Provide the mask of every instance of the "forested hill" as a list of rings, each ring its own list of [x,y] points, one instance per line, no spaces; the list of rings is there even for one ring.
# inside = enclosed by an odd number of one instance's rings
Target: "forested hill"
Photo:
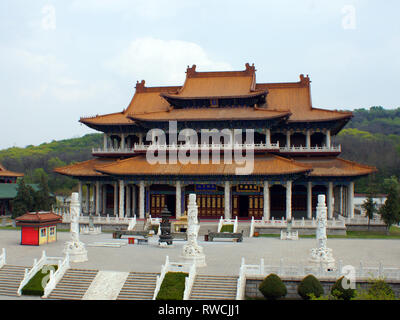
[[[372,175],[368,178],[360,179],[356,184],[356,191],[361,192],[367,192],[369,186],[376,188],[378,192],[386,192],[383,188],[383,180],[394,175],[400,178],[400,108],[394,109],[385,109],[381,107],[372,107],[369,109],[357,109],[353,111],[354,116],[344,129],[339,134],[335,139],[335,144],[342,144],[342,152],[340,156],[346,159],[377,167],[378,172]]]
[[[25,179],[30,183],[38,183],[40,180],[40,175],[45,174],[48,176],[49,186],[50,190],[55,193],[66,194],[70,194],[72,188],[76,185],[76,181],[70,178],[53,173],[53,168],[62,166],[76,162],[84,161],[92,158],[92,148],[98,148],[103,141],[102,134],[89,134],[82,137],[44,143],[38,146],[28,146],[24,148],[13,147],[8,149],[0,150],[0,162],[9,170],[25,173]]]
[[[388,178],[393,175],[400,177],[400,108],[394,109],[385,109],[381,107],[372,107],[368,109],[360,109],[354,110],[354,117],[333,141],[337,144],[342,144],[342,157],[346,159],[377,167],[379,171],[369,178],[360,179],[356,184],[356,192],[366,192],[368,186],[376,184],[378,192],[384,192],[382,187],[383,179]],[[9,170],[25,173],[28,183],[37,183],[43,173],[49,177],[49,187],[52,192],[69,194],[72,188],[76,185],[76,181],[52,172],[53,168],[90,159],[92,158],[91,150],[102,145],[102,134],[89,134],[82,137],[44,143],[38,146],[28,146],[24,148],[11,148],[0,151],[0,162]]]

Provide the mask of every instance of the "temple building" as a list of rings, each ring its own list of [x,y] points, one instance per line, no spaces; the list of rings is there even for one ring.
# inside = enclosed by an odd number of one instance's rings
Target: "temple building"
[[[24,174],[10,171],[5,168],[0,164],[0,216],[4,215],[8,215],[12,213],[12,200],[16,197],[17,193],[17,179],[24,176]]]
[[[353,116],[351,112],[314,108],[311,101],[310,78],[301,74],[298,82],[278,83],[257,83],[255,66],[247,64],[243,71],[198,72],[195,65],[187,68],[185,80],[183,86],[155,87],[145,87],[145,81],[137,82],[135,93],[127,108],[120,112],[83,118],[79,121],[91,128],[104,133],[103,145],[92,151],[93,159],[55,169],[55,172],[78,179],[81,202],[84,197],[83,186],[88,190],[93,190],[94,202],[90,205],[90,192],[86,192],[83,213],[88,214],[128,217],[135,215],[142,219],[149,215],[158,217],[164,205],[178,218],[184,214],[190,193],[196,193],[200,219],[233,218],[279,219],[302,218],[310,219],[315,215],[318,194],[326,194],[329,219],[338,215],[354,217],[354,183],[356,179],[369,175],[377,169],[340,158],[341,146],[334,145],[334,138]],[[238,147],[242,156],[250,149],[254,154],[250,172],[238,173],[244,164],[236,161],[225,161],[224,155],[222,161],[192,162],[188,156],[185,161],[175,161],[177,156],[195,153],[209,156],[215,149],[233,154]],[[149,162],[149,150],[156,155],[166,155],[167,162]],[[220,139],[203,139],[203,132],[224,132]],[[181,132],[198,134],[196,143],[186,139],[182,141]],[[156,128],[165,131],[165,141],[151,129]],[[245,130],[254,130],[253,140],[249,142]]]

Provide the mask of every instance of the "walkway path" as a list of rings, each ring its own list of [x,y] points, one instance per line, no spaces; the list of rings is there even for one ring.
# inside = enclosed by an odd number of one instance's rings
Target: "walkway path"
[[[83,297],[82,300],[116,300],[116,299],[126,280],[130,272],[101,271],[99,271]]]

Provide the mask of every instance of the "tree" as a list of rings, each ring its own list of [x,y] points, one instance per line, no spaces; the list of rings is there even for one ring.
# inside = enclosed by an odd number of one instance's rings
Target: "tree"
[[[389,188],[389,190],[386,201],[385,202],[381,207],[379,210],[379,214],[380,214],[382,219],[385,223],[387,227],[386,233],[389,234],[389,232],[391,225],[396,224],[400,222],[400,204],[398,188],[396,188],[396,186],[392,184]]]
[[[270,274],[265,278],[259,286],[259,289],[266,299],[271,300],[275,300],[284,297],[287,293],[287,289],[284,283],[278,275],[274,274]]]
[[[17,195],[12,202],[13,208],[12,217],[15,218],[20,216],[26,213],[27,212],[33,211],[35,206],[35,200],[34,198],[35,192],[31,186],[25,184],[25,183],[24,179],[20,179],[18,183],[17,191]]]
[[[366,215],[368,218],[368,232],[370,228],[370,219],[373,219],[374,213],[377,212],[376,204],[373,200],[372,194],[369,194],[367,198],[361,206],[365,211]]]
[[[54,204],[54,200],[50,195],[47,176],[46,174],[40,176],[39,189],[34,195],[34,199],[35,201],[34,206],[34,210],[37,211],[48,211],[51,209],[51,205]]]

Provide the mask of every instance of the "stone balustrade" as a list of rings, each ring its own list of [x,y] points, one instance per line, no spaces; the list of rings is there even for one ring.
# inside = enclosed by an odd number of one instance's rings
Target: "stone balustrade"
[[[22,295],[22,290],[25,285],[34,277],[36,273],[40,271],[44,266],[57,264],[59,268],[61,265],[61,261],[64,259],[61,257],[49,257],[47,256],[45,251],[42,251],[42,255],[40,259],[38,261],[35,257],[34,262],[32,268],[28,271],[27,267],[25,270],[25,274],[23,279],[21,282],[17,291],[17,295],[20,296]]]
[[[0,268],[2,268],[6,263],[6,251],[4,247],[2,250],[2,252],[0,256]]]
[[[333,271],[329,271],[321,265],[318,267],[299,264],[297,265],[289,265],[284,263],[284,259],[280,259],[279,265],[265,265],[264,259],[261,259],[259,265],[246,265],[243,257],[240,270],[246,277],[253,276],[265,277],[272,273],[274,273],[281,277],[289,277],[302,279],[309,274],[313,274],[316,278],[328,278],[337,279],[344,275],[348,275],[349,266],[344,266],[342,261],[337,262]],[[384,267],[380,262],[378,266],[367,266],[362,262],[360,261],[359,266],[350,266],[354,268],[354,275],[355,279],[385,278],[387,280],[400,280],[400,268]]]

